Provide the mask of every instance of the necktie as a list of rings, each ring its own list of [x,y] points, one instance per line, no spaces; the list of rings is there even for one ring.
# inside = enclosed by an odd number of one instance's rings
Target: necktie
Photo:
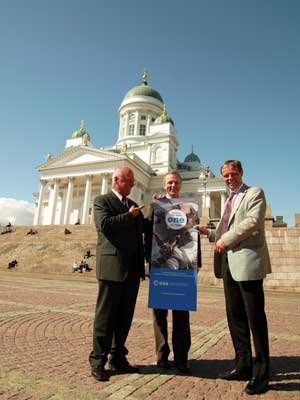
[[[228,224],[232,209],[233,203],[234,192],[232,192],[229,197],[223,214],[221,222],[222,225],[221,230],[221,234],[225,233],[228,229]]]
[[[128,205],[127,198],[123,196],[122,198],[122,202],[124,206],[128,209]]]

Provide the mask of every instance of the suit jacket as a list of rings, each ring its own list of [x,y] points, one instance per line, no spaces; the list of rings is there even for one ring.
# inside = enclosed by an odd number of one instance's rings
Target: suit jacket
[[[222,218],[214,231],[213,229],[209,236],[210,241],[218,241],[221,237],[227,248],[228,265],[233,279],[237,281],[243,281],[263,279],[269,273],[271,273],[271,268],[270,259],[265,237],[264,217],[265,217],[266,202],[264,193],[262,189],[258,187],[249,187],[244,184],[236,197],[229,220],[228,227],[228,231],[221,236]],[[222,268],[226,258],[215,252],[214,261],[214,270],[216,278],[222,278]]]
[[[96,250],[96,276],[98,280],[108,280],[121,282],[125,280],[130,269],[136,269],[140,277],[144,278],[145,274],[144,267],[143,240],[142,234],[143,228],[143,216],[141,215],[135,218],[128,211],[127,207],[122,204],[117,196],[112,191],[108,194],[97,196],[94,201],[94,218],[98,236]],[[128,198],[128,205],[137,207],[137,204]]]

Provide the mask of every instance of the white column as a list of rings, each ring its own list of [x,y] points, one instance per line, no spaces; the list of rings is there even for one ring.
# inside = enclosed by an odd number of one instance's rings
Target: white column
[[[211,196],[210,192],[206,192],[206,201],[205,206],[208,208],[210,208],[211,204]]]
[[[202,193],[202,197],[201,195],[202,199],[202,208],[205,207],[206,207],[206,197],[205,193]]]
[[[108,187],[108,174],[103,174],[102,176],[102,180],[101,193],[102,195],[107,193]]]
[[[149,115],[147,116],[146,129],[146,135],[148,135],[150,131],[150,127],[151,119],[152,118],[151,115]]]
[[[142,191],[142,189],[140,184],[137,184],[137,200],[139,204],[141,201],[141,199],[142,195],[141,197]]]
[[[37,208],[35,212],[34,218],[33,225],[37,225],[41,222],[40,220],[41,216],[41,212],[43,205],[43,199],[46,182],[44,181],[40,181],[40,186],[38,202]]]
[[[91,176],[89,175],[87,176],[86,177],[86,186],[85,191],[83,208],[82,219],[82,224],[85,224],[87,221],[89,209],[91,192]]]
[[[58,190],[58,180],[56,179],[54,179],[54,185],[52,191],[51,189],[50,202],[50,223],[51,225],[54,224],[56,211],[56,207]]]
[[[140,112],[136,111],[135,118],[135,125],[134,132],[134,136],[137,136],[138,135],[139,119],[139,113]]]
[[[226,192],[221,192],[221,216],[222,216],[224,211],[226,199]]]
[[[70,212],[71,208],[73,193],[74,182],[74,178],[69,178],[68,183],[67,193],[66,200],[64,217],[63,222],[65,225],[69,223]]]
[[[91,215],[90,224],[93,224],[94,222],[94,206],[93,202],[94,204],[94,200],[93,198],[92,206],[92,210]]]
[[[127,111],[126,116],[125,123],[125,127],[124,136],[127,136],[128,135],[129,125],[129,114]]]
[[[122,127],[123,119],[122,115],[120,115],[119,126],[119,133],[118,138],[120,139],[122,136]]]

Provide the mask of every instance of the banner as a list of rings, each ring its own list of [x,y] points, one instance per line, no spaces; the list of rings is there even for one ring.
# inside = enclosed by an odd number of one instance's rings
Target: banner
[[[197,301],[197,279],[199,252],[199,240],[198,231],[192,228],[198,223],[198,205],[191,200],[185,199],[173,199],[165,198],[154,202],[154,208],[152,246],[150,268],[149,307],[161,309],[184,310],[196,311]]]

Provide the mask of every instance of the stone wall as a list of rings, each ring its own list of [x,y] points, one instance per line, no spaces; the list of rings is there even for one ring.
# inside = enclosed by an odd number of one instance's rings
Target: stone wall
[[[300,227],[294,228],[281,227],[277,228],[272,226],[272,221],[266,221],[266,237],[271,259],[272,269],[273,272],[267,276],[264,284],[266,288],[283,290],[300,291]],[[203,267],[199,274],[200,283],[211,284],[218,286],[222,286],[222,280],[215,279],[213,272],[213,267],[212,263],[213,257],[213,249],[214,245],[205,238],[201,238],[202,258]]]
[[[96,250],[96,231],[94,225],[68,226],[73,234],[64,236],[64,226],[35,226],[39,234],[27,237],[26,233],[30,227],[16,227],[11,234],[0,235],[0,269],[6,268],[8,262],[16,258],[18,262],[18,270],[25,272],[55,273],[69,275],[71,271],[71,266],[75,260],[80,262],[85,251],[89,249],[94,255]],[[266,278],[265,283],[266,288],[282,290],[300,291],[300,227],[291,228],[283,227],[274,228],[271,221],[266,221],[266,236],[270,253],[273,273]],[[203,266],[199,274],[200,283],[211,285],[222,286],[222,280],[216,279],[213,273],[213,244],[208,242],[207,238],[201,237],[202,260]],[[91,276],[95,275],[95,256],[88,260],[93,269]]]

